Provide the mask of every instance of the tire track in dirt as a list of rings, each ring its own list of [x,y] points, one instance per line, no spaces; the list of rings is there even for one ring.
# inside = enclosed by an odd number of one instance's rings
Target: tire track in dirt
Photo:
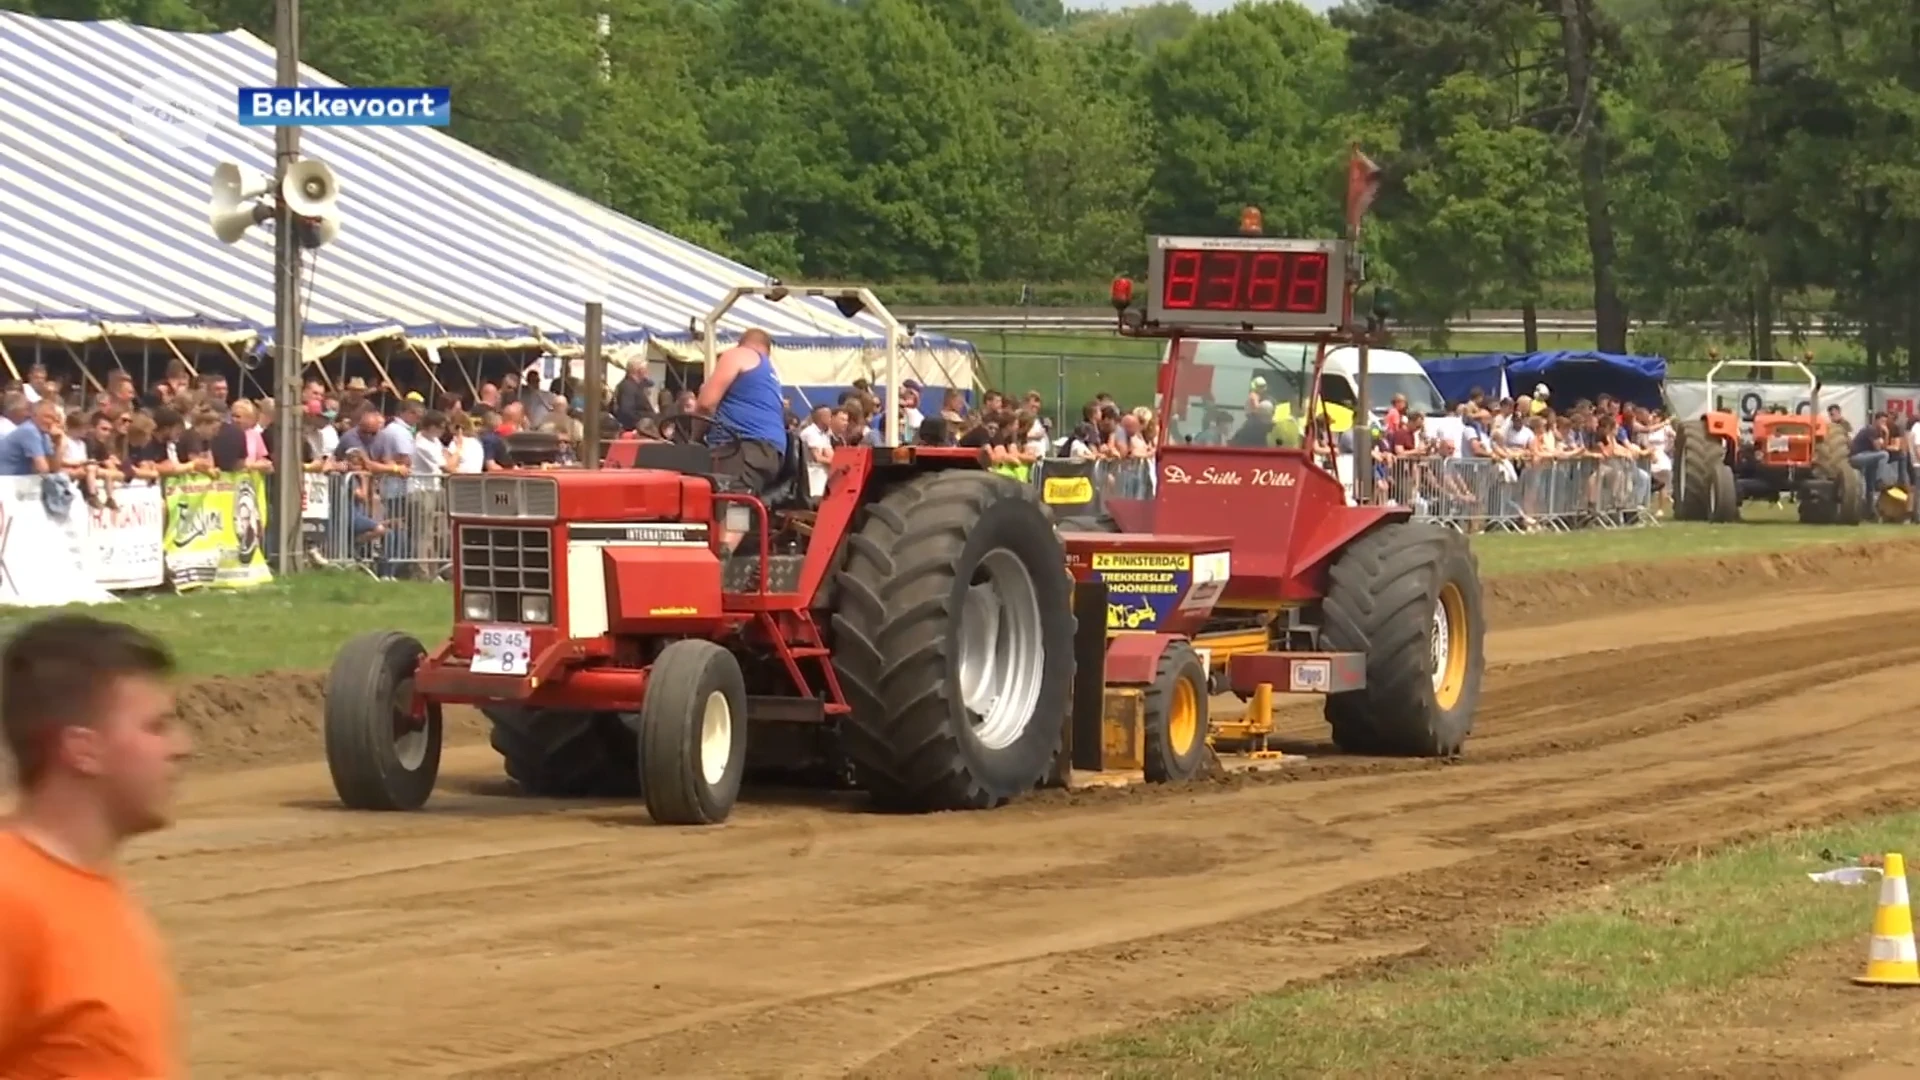
[[[170,933],[195,1010],[195,1076],[254,1076],[292,1071],[372,1076],[928,1076],[1202,1004],[1420,951],[1443,955],[1470,947],[1501,919],[1535,910],[1559,891],[1652,866],[1677,850],[1844,809],[1904,801],[1920,744],[1905,735],[1903,665],[1920,658],[1920,614],[1851,615],[1828,597],[1828,621],[1785,628],[1786,618],[1686,625],[1687,638],[1615,648],[1632,629],[1494,637],[1530,659],[1494,667],[1476,738],[1459,764],[1323,758],[1269,780],[1043,797],[991,814],[896,818],[846,812],[844,800],[744,807],[725,830],[653,830],[635,805],[529,802],[491,794],[498,764],[482,746],[450,750],[447,781],[427,814],[357,815],[329,808],[324,768],[309,766],[204,777],[180,828],[141,845],[133,871]],[[1289,728],[1304,740],[1320,738],[1317,716]],[[1885,596],[1870,594],[1857,610],[1879,612]]]

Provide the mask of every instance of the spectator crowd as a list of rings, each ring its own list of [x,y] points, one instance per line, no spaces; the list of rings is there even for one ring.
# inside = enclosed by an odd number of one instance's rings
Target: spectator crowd
[[[355,377],[339,385],[312,379],[299,388],[302,456],[296,472],[327,477],[336,519],[357,545],[403,528],[403,509],[416,524],[408,549],[430,540],[421,513],[437,513],[440,477],[508,468],[508,437],[525,431],[551,435],[558,464],[569,464],[584,437],[586,400],[574,379],[553,379],[544,389],[530,371],[472,385],[472,394],[409,391]],[[224,375],[197,375],[177,361],[144,392],[121,370],[86,394],[34,365],[21,383],[0,387],[0,473],[66,475],[95,506],[112,507],[115,487],[136,480],[255,471],[277,482],[274,440],[275,401],[234,398]],[[1533,394],[1495,401],[1478,392],[1444,418],[1425,415],[1397,395],[1374,428],[1373,463],[1377,498],[1412,503],[1438,497],[1469,501],[1487,494],[1468,483],[1463,467],[1490,468],[1503,483],[1518,483],[1545,463],[1584,460],[1630,464],[1641,495],[1663,496],[1671,484],[1673,425],[1664,412],[1600,397],[1555,411],[1543,386]],[[1072,428],[1057,432],[1041,394],[986,390],[972,403],[958,390],[931,390],[909,378],[897,398],[900,438],[918,445],[972,447],[988,452],[994,470],[1025,480],[1047,458],[1101,462],[1148,485],[1163,420],[1149,407],[1126,408],[1104,393],[1085,404]],[[787,418],[802,446],[812,493],[823,494],[831,455],[837,447],[884,443],[883,402],[863,379],[835,401]],[[607,438],[671,439],[694,408],[693,390],[657,388],[643,363],[634,363],[608,390],[601,430]],[[1170,439],[1216,445],[1299,445],[1305,434],[1268,400],[1257,378],[1238,417],[1203,402],[1192,414],[1171,420]],[[1315,443],[1351,451],[1351,431],[1330,432],[1322,422]]]

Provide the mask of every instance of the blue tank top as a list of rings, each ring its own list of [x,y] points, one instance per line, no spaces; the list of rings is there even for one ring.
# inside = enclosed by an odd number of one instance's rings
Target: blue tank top
[[[782,387],[769,356],[761,353],[761,362],[753,368],[740,372],[729,387],[715,411],[715,423],[711,425],[707,437],[708,445],[716,445],[739,439],[765,442],[780,448],[786,444],[787,435],[786,412]]]

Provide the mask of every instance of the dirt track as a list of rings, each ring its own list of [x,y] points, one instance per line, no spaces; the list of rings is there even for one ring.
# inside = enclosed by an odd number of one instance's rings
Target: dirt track
[[[225,682],[216,692],[252,704],[246,725],[192,695],[207,762],[190,784],[181,826],[139,845],[133,871],[170,933],[193,1005],[195,1077],[333,1074],[344,1076],[932,1076],[1205,1003],[1408,953],[1470,950],[1491,927],[1566,892],[1651,866],[1675,852],[1755,831],[1920,803],[1910,780],[1920,758],[1909,717],[1920,645],[1920,609],[1889,583],[1915,580],[1920,543],[1497,583],[1488,693],[1466,761],[1453,765],[1340,758],[1324,745],[1316,709],[1289,713],[1289,736],[1314,759],[1275,779],[1039,798],[990,814],[888,819],[825,800],[748,804],[724,830],[655,830],[637,806],[532,802],[503,795],[496,760],[481,744],[450,749],[441,791],[423,816],[354,815],[335,809],[312,731],[312,681]]]

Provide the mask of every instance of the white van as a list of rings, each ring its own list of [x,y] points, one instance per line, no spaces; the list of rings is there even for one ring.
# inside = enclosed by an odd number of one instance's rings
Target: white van
[[[1289,402],[1295,410],[1303,410],[1316,349],[1308,345],[1212,340],[1183,343],[1168,415],[1163,418],[1172,441],[1229,444],[1245,423],[1248,403],[1253,394],[1277,405]],[[1410,410],[1423,412],[1445,424],[1445,401],[1416,357],[1398,350],[1370,349],[1368,357],[1369,411],[1382,418],[1396,394],[1405,396]],[[1322,368],[1319,387],[1335,435],[1349,431],[1358,395],[1359,350],[1350,346],[1330,350]],[[1337,473],[1351,495],[1352,459],[1349,451],[1336,455]]]

